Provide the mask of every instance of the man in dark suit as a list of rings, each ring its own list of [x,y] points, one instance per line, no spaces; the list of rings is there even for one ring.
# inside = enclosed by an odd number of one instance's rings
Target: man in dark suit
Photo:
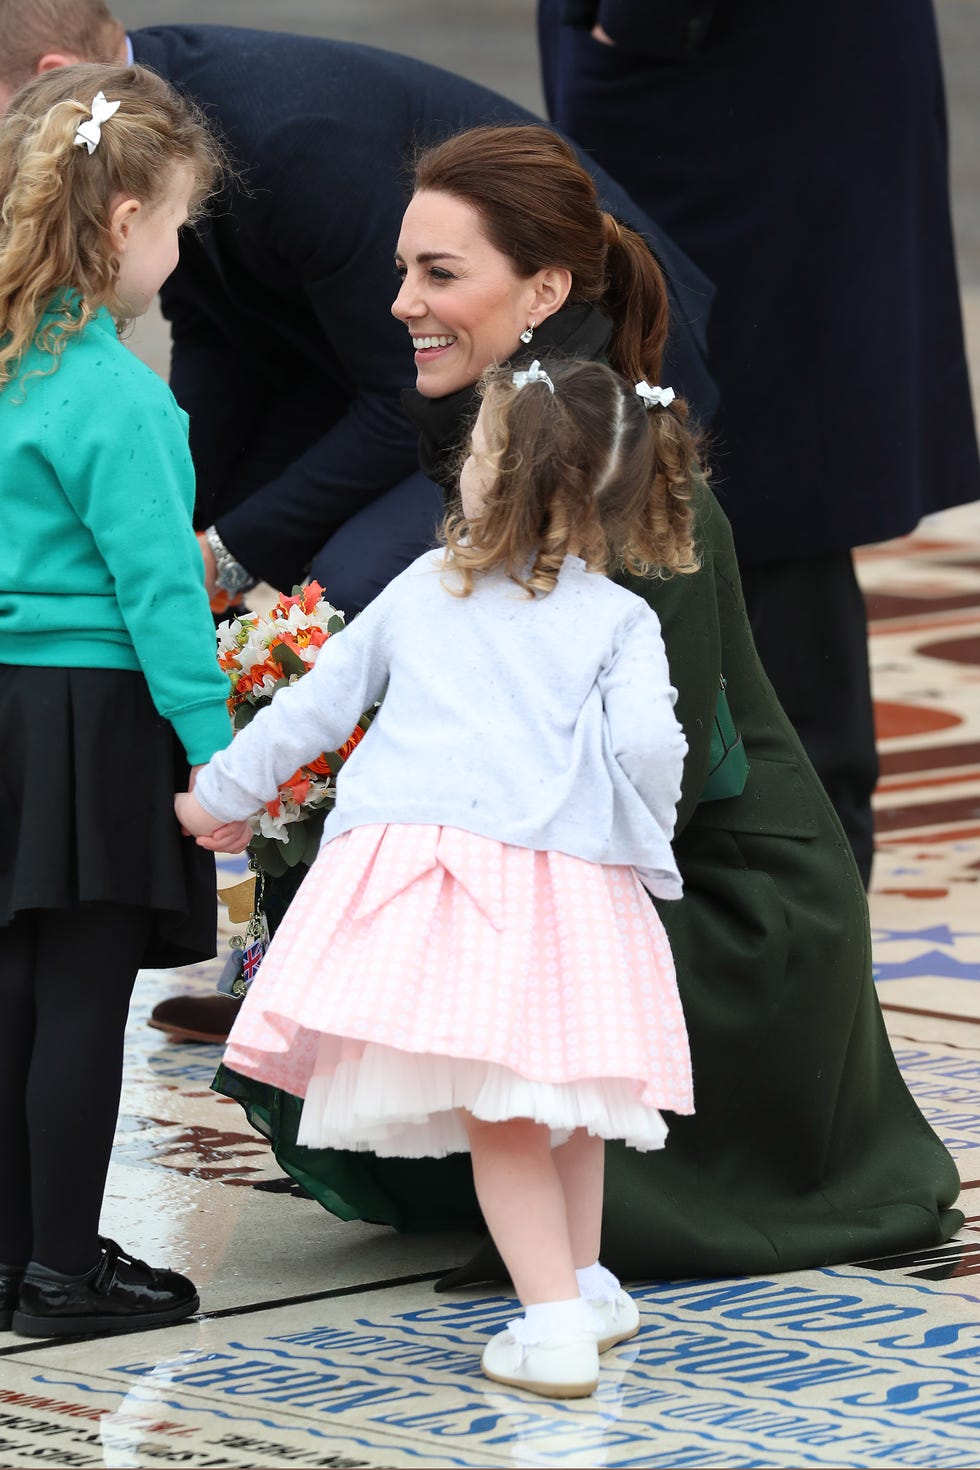
[[[491,122],[540,121],[509,100],[451,73],[393,53],[331,40],[225,27],[159,26],[127,33],[100,0],[0,0],[0,111],[18,86],[40,71],[82,60],[134,61],[149,66],[199,103],[226,143],[237,175],[204,223],[182,242],[180,262],[160,297],[172,330],[171,387],[190,417],[190,439],[198,480],[198,518],[208,581],[234,598],[256,579],[287,591],[310,572],[324,585],[330,601],[351,616],[430,543],[442,511],[441,492],[418,471],[417,433],[401,409],[400,392],[414,380],[414,366],[404,326],[389,314],[397,288],[393,259],[416,149],[470,126]],[[715,403],[704,361],[703,333],[712,291],[706,281],[611,179],[594,169],[604,206],[645,234],[667,274],[674,310],[665,377],[705,420]],[[221,1040],[238,1003],[219,995],[164,1001],[151,1024],[195,1040]]]
[[[760,657],[843,822],[866,882],[872,859],[871,795],[877,772],[863,600],[854,575],[851,548],[909,533],[925,514],[978,498],[980,482],[951,233],[943,82],[931,0],[830,0],[819,6],[764,0],[539,0],[539,34],[549,113],[554,122],[615,176],[706,273],[718,289],[709,327],[709,360],[721,394],[714,430],[714,487],[733,525],[746,600]]]

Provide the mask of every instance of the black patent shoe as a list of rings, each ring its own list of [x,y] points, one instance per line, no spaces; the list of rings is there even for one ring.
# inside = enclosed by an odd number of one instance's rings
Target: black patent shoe
[[[100,1237],[100,1260],[92,1270],[81,1278],[35,1273],[28,1266],[21,1283],[18,1304],[12,1315],[13,1332],[34,1337],[54,1337],[138,1331],[175,1322],[195,1312],[200,1304],[196,1289],[187,1278],[167,1269],[155,1269],[123,1252],[116,1242]]]
[[[5,1331],[10,1329],[13,1310],[16,1308],[23,1275],[23,1271],[0,1267],[0,1330]]]

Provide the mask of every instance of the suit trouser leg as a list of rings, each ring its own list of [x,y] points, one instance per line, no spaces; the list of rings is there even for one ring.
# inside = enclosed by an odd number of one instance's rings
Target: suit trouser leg
[[[743,588],[756,645],[764,668],[836,810],[852,848],[865,885],[869,883],[873,851],[872,795],[878,774],[868,652],[866,609],[849,551],[838,554],[749,567],[742,571]]]

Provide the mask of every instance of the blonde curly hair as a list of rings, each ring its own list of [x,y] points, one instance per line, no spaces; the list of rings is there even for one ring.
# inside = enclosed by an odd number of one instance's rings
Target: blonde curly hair
[[[131,197],[151,206],[167,194],[176,164],[189,163],[194,171],[193,209],[199,209],[220,178],[224,164],[222,149],[194,106],[153,73],[141,67],[83,63],[56,69],[35,79],[15,93],[0,128],[0,391],[15,376],[25,351],[34,343],[57,358],[70,334],[79,330],[104,305],[122,325],[127,312],[116,291],[118,265],[111,248],[109,221],[114,200]],[[103,126],[100,143],[92,154],[73,142],[77,127],[91,115],[92,99],[100,91],[121,106]],[[59,293],[69,293],[52,320],[39,335],[41,319]]]

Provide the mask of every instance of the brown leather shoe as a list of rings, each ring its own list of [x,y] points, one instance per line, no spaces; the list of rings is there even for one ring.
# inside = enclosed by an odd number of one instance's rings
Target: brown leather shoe
[[[225,1041],[241,1006],[241,999],[217,993],[202,995],[186,995],[174,997],[161,1002],[152,1011],[147,1025],[165,1032],[176,1041],[193,1041],[209,1043],[221,1043]]]

